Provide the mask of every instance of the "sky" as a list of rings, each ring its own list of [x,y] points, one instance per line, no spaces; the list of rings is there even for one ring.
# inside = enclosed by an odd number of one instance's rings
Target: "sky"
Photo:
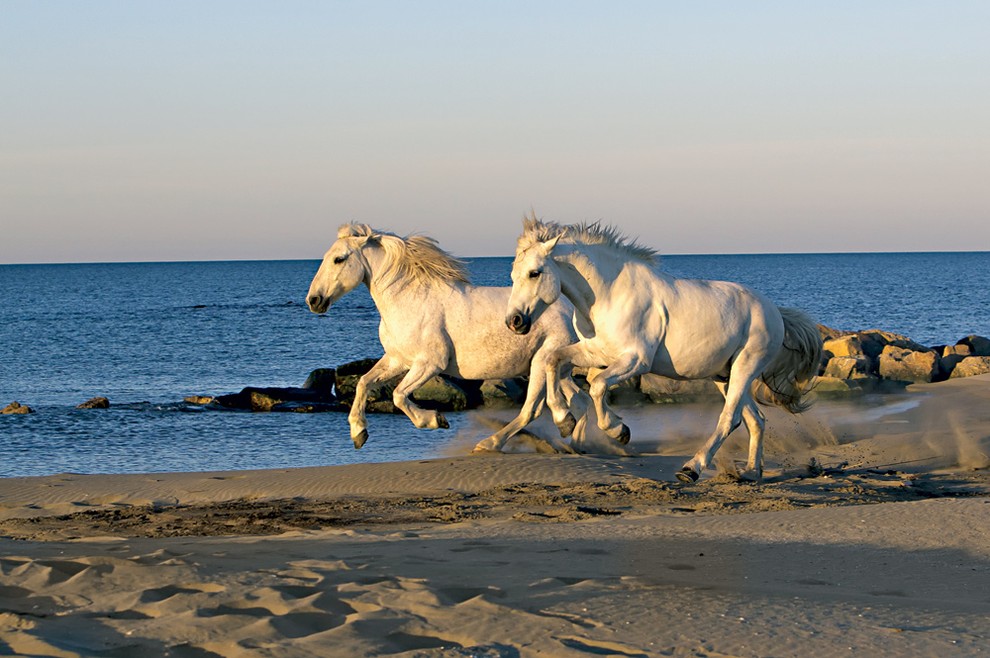
[[[665,254],[990,250],[990,2],[977,1],[771,2],[394,1],[333,2],[0,0],[0,263],[321,258],[343,222],[358,221],[402,235],[423,232],[459,256],[511,255],[526,212],[563,223],[601,220]]]

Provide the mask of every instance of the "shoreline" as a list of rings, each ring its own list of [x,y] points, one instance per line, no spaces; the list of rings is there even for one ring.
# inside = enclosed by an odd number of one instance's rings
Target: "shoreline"
[[[673,483],[675,471],[699,440],[693,427],[672,427],[661,449],[642,443],[639,457],[534,454],[455,456],[430,460],[256,471],[119,475],[61,475],[0,479],[0,652],[55,656],[146,655],[231,656],[589,656],[801,656],[868,655],[972,656],[990,643],[989,596],[990,557],[990,375],[910,387],[906,398],[878,413],[839,417],[831,406],[815,417],[769,417],[768,454],[773,461],[759,486],[714,472],[692,487]],[[825,470],[808,471],[812,455]]]

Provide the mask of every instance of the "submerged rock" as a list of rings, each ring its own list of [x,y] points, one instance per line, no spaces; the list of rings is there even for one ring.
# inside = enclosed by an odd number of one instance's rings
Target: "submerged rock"
[[[33,409],[26,405],[23,405],[16,401],[14,401],[2,409],[0,409],[0,415],[21,415],[34,413]]]

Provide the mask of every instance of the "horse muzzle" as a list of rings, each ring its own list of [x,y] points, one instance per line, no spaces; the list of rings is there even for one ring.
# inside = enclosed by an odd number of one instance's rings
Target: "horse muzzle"
[[[515,312],[507,316],[506,320],[506,324],[509,329],[515,333],[521,335],[525,335],[530,331],[532,324],[531,317],[520,312]]]
[[[331,303],[330,298],[315,294],[307,297],[307,303],[311,312],[319,314],[325,313],[328,309]]]

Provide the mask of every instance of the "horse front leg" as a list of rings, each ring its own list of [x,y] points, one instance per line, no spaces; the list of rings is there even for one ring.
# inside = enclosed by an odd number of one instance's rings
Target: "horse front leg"
[[[546,403],[551,412],[553,420],[559,431],[562,438],[566,438],[572,434],[577,423],[576,419],[569,409],[570,400],[573,395],[568,396],[566,392],[562,395],[562,381],[569,381],[573,384],[570,374],[570,366],[574,363],[574,359],[583,357],[585,352],[580,343],[575,343],[560,348],[551,352],[547,357],[545,369],[546,389]],[[560,372],[564,366],[568,366],[568,375],[562,379]],[[569,390],[577,389],[575,384],[574,387],[568,386]]]
[[[410,397],[412,393],[441,371],[442,367],[434,363],[421,360],[413,363],[409,371],[396,386],[393,395],[393,402],[395,406],[406,414],[417,428],[427,429],[450,428],[447,420],[439,411],[425,410],[414,403]]]
[[[594,403],[598,418],[598,425],[610,438],[623,445],[627,444],[630,439],[630,432],[627,426],[621,422],[621,418],[610,409],[605,400],[609,388],[634,376],[648,371],[650,362],[637,353],[625,353],[617,360],[609,365],[591,380],[589,393]]]
[[[403,365],[385,354],[366,374],[359,378],[355,390],[354,399],[348,417],[350,429],[350,435],[356,449],[362,448],[368,438],[366,414],[366,405],[369,394],[379,388],[384,384],[400,375],[404,369]]]

